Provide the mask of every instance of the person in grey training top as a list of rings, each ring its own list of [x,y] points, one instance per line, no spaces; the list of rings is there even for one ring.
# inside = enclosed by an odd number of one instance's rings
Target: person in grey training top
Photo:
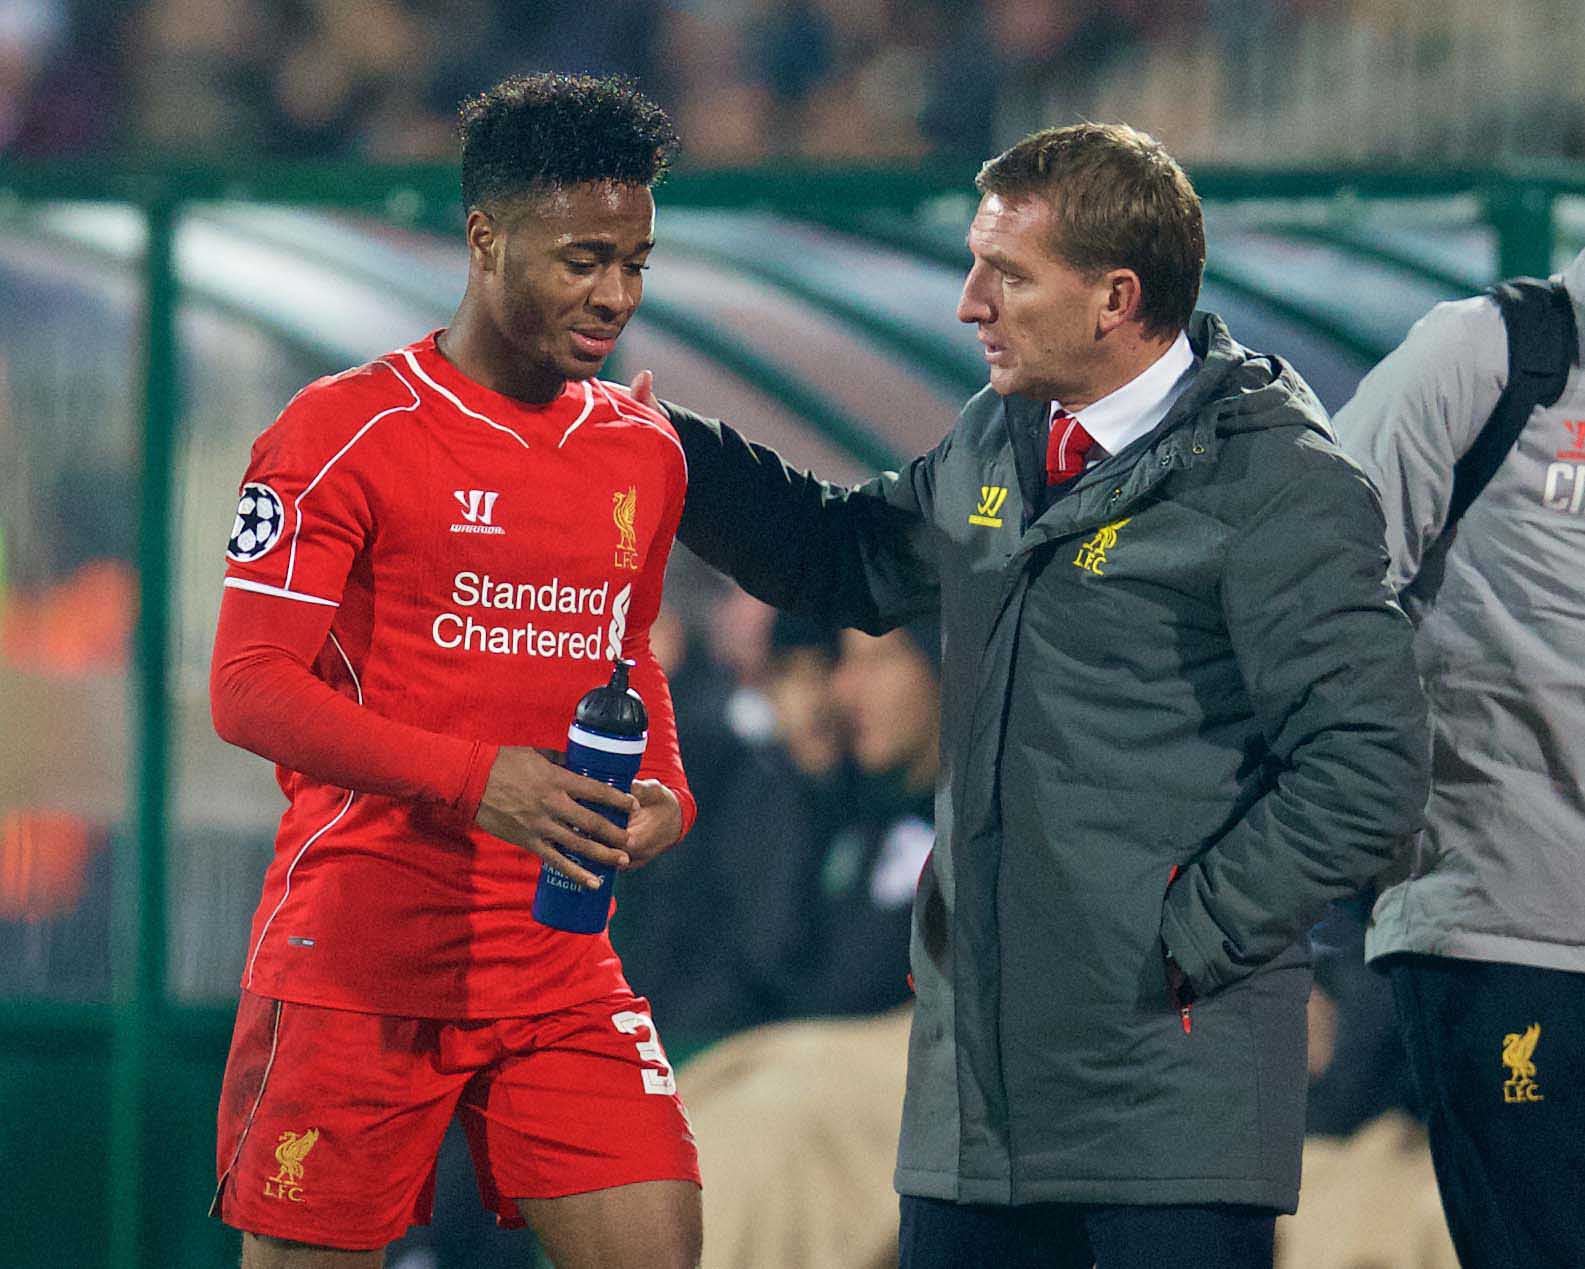
[[[901,1246],[906,1269],[971,1265],[1152,1269],[1270,1266],[1275,1213],[1296,1207],[1305,1099],[1305,1004],[1311,982],[1302,935],[1328,901],[1362,886],[1421,822],[1428,746],[1410,625],[1388,591],[1380,504],[1362,474],[1336,447],[1316,397],[1285,362],[1241,347],[1215,315],[1194,311],[1205,254],[1199,199],[1180,168],[1156,141],[1124,126],[1079,125],[1035,133],[983,167],[958,318],[977,327],[991,377],[938,446],[903,469],[848,490],[795,471],[725,426],[669,406],[691,469],[680,540],[766,601],[878,632],[939,612],[943,641],[938,841],[915,894],[911,965],[917,993],[896,1184],[903,1195]]]
[[[1428,1114],[1436,1172],[1454,1241],[1464,1266],[1585,1266],[1585,847],[1585,377],[1575,365],[1555,406],[1535,409],[1516,444],[1450,536],[1444,533],[1456,461],[1468,451],[1494,408],[1508,375],[1508,337],[1495,301],[1481,297],[1436,306],[1365,380],[1335,421],[1340,441],[1379,486],[1386,514],[1392,579],[1417,625],[1417,654],[1432,708],[1433,788],[1425,831],[1376,899],[1366,955],[1389,970],[1415,1082]],[[1585,331],[1584,253],[1562,273],[1579,330]]]

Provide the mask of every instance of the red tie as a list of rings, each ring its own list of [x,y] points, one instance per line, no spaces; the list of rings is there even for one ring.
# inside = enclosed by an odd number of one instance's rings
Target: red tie
[[[1047,486],[1061,485],[1084,471],[1086,456],[1096,442],[1074,416],[1059,407],[1053,412],[1046,459]]]

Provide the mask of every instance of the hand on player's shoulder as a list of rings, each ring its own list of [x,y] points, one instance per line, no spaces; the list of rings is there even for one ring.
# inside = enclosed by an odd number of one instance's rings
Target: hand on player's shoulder
[[[650,409],[664,413],[659,399],[654,390],[654,376],[652,371],[646,369],[638,372],[631,383],[629,391],[634,400]]]

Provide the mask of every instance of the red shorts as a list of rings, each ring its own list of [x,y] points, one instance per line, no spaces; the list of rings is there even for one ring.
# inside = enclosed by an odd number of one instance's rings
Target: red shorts
[[[217,1161],[219,1184],[212,1213],[244,1231],[352,1251],[383,1247],[431,1216],[436,1156],[446,1125],[459,1109],[468,1135],[483,1201],[505,1224],[522,1225],[514,1199],[556,1197],[652,1180],[700,1180],[690,1126],[645,1001],[625,992],[552,1014],[495,1021],[452,1022],[383,1016],[271,1000],[243,992],[221,1096]]]

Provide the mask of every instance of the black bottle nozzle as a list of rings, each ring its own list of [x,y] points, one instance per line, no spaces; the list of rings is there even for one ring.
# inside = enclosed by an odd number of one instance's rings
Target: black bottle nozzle
[[[629,674],[635,663],[630,660],[618,659],[614,663],[609,684],[589,690],[580,701],[574,716],[577,725],[608,734],[636,738],[645,734],[648,725],[647,712],[640,696],[629,684]]]

